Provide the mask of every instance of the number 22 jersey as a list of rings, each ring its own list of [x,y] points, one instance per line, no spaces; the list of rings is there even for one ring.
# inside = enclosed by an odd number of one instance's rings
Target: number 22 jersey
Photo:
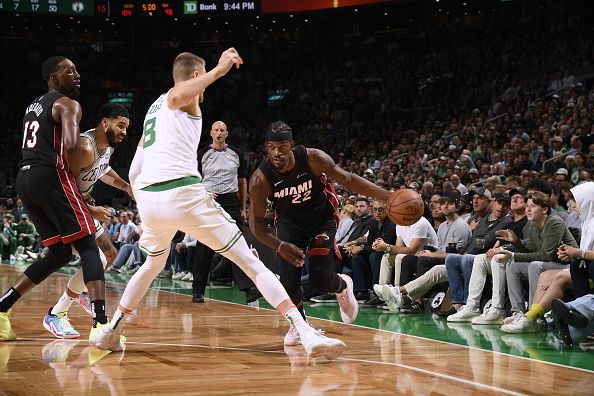
[[[295,166],[289,175],[279,174],[272,166],[267,158],[260,163],[259,170],[266,176],[271,188],[271,194],[268,198],[272,201],[273,208],[276,212],[277,221],[308,225],[314,225],[335,217],[338,200],[333,186],[328,182],[325,174],[318,176],[314,175],[308,164],[307,149],[302,145],[292,148],[295,159]]]

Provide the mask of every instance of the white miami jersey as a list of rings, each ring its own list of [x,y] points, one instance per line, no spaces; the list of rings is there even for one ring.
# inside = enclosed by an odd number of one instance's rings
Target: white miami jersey
[[[76,181],[77,186],[81,194],[90,194],[91,191],[95,183],[111,169],[109,165],[110,158],[113,152],[113,147],[107,146],[103,154],[100,154],[97,149],[96,138],[94,134],[94,128],[80,134],[81,137],[89,140],[94,149],[94,156],[92,164],[87,168],[82,170]]]
[[[141,189],[150,185],[191,176],[200,177],[197,164],[197,151],[202,130],[202,120],[201,116],[196,117],[178,109],[173,110],[168,108],[167,103],[168,92],[160,96],[151,106],[146,114],[143,126],[144,141],[142,150],[138,150],[136,156],[141,151],[142,161],[140,171],[134,182],[134,189]]]

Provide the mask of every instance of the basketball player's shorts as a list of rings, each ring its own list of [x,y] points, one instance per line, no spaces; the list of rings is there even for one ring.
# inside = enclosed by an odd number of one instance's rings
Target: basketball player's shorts
[[[142,221],[143,232],[139,242],[141,250],[147,255],[152,257],[166,255],[170,247],[172,238],[177,230],[188,233],[217,253],[222,254],[230,250],[242,235],[234,220],[207,192],[205,185],[199,182],[198,177],[186,177],[180,179],[154,184],[143,189],[134,189],[134,194]]]
[[[321,220],[316,224],[301,224],[278,217],[276,223],[277,238],[282,241],[291,243],[298,247],[311,256],[320,255],[328,256],[333,253],[340,257],[337,252],[335,245],[336,224],[334,218],[329,218],[325,220]]]
[[[61,242],[65,244],[70,243],[88,235],[94,234],[96,230],[92,217],[77,188],[73,175],[64,170],[40,165],[27,165],[20,168],[17,178],[17,190],[45,247]]]

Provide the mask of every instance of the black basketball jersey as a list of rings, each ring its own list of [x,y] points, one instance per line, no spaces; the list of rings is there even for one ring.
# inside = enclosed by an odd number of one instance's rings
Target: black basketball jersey
[[[338,202],[334,188],[327,180],[325,175],[315,176],[309,166],[307,156],[307,149],[303,146],[296,146],[293,150],[295,161],[295,166],[290,175],[282,175],[274,169],[267,158],[261,162],[259,168],[269,181],[271,189],[271,195],[267,198],[271,200],[277,216],[281,221],[285,219],[298,224],[317,224],[331,218],[336,219],[336,210]]]
[[[63,158],[62,131],[61,125],[55,122],[52,116],[52,108],[55,101],[64,96],[57,92],[51,92],[43,95],[35,99],[26,109],[23,124],[22,134],[23,138],[22,145],[22,160],[19,166],[32,165],[41,165],[68,169],[65,159]]]

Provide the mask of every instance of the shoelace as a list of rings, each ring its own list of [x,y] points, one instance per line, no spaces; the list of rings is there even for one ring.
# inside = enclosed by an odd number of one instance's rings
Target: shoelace
[[[70,331],[74,330],[67,317],[68,316],[64,316],[64,317],[59,318],[58,322],[61,328],[66,331]]]

